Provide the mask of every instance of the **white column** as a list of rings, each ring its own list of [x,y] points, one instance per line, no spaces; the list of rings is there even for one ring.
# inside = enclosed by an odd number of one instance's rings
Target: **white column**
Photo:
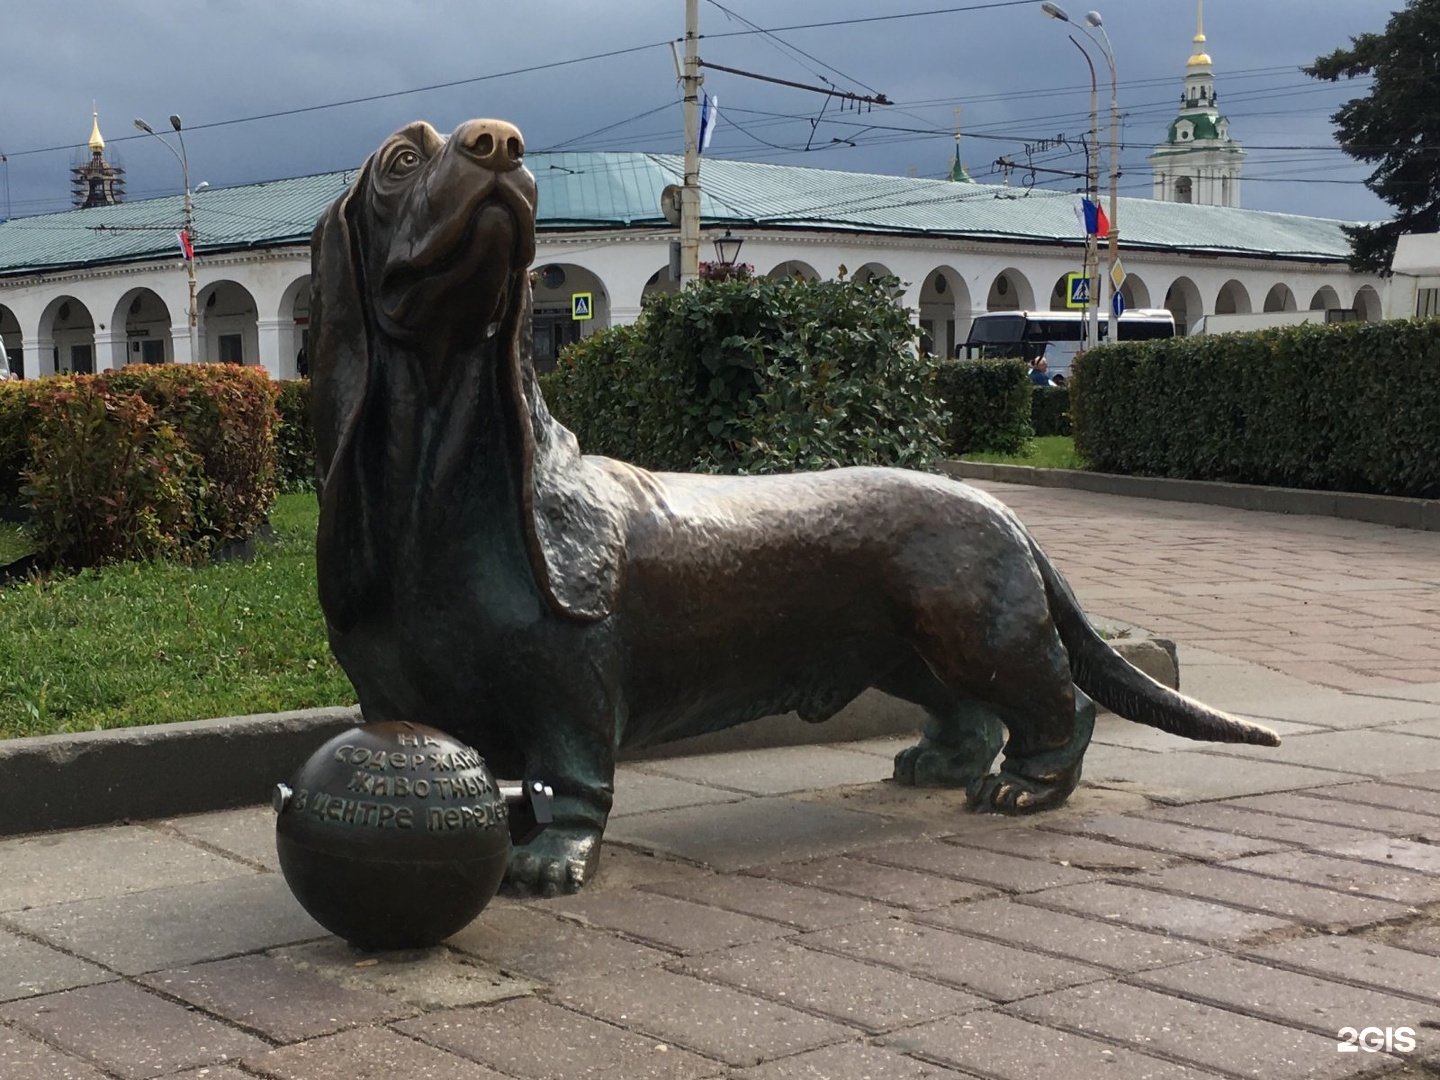
[[[35,338],[25,338],[22,343],[26,378],[35,378],[56,374],[53,338],[46,336]]]
[[[191,345],[188,322],[184,321],[172,326],[170,331],[171,351],[175,363],[191,363],[196,361],[191,354]]]
[[[126,332],[122,329],[118,330],[112,329],[96,331],[95,338],[94,368],[96,372],[124,366],[128,360],[126,353],[128,346]]]
[[[630,307],[616,307],[610,309],[610,326],[632,325],[639,317],[641,310],[640,306]]]
[[[297,378],[295,354],[287,348],[294,333],[289,332],[293,326],[293,319],[257,319],[259,362],[273,379]]]

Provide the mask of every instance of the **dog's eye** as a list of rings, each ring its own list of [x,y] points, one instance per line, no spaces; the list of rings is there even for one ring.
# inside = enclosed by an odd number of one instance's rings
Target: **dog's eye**
[[[402,176],[412,171],[421,164],[421,157],[413,150],[404,149],[393,155],[389,164],[388,171],[391,176]]]

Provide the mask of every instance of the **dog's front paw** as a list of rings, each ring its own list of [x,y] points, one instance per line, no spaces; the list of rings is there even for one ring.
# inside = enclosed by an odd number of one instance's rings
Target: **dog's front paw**
[[[577,892],[593,878],[598,865],[601,835],[600,830],[578,826],[551,826],[531,843],[514,848],[503,887],[506,894],[512,896],[553,896]]]

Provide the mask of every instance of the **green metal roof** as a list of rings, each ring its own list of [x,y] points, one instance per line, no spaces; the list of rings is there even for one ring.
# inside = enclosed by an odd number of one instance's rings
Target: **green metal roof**
[[[1187,121],[1193,125],[1192,140],[1216,140],[1220,138],[1218,126],[1218,121],[1225,118],[1203,114],[1183,115],[1172,121],[1167,130],[1166,143],[1188,146],[1188,141],[1183,145],[1178,138],[1177,129],[1180,124]]]
[[[711,159],[702,164],[702,217],[710,224],[1040,242],[1080,241],[1073,194],[1044,190]],[[0,277],[51,270],[180,256],[176,233],[183,221],[183,198],[174,196],[16,219],[0,224]],[[1351,249],[1338,221],[1277,213],[1122,198],[1118,217],[1123,247],[1343,261]],[[539,231],[665,226],[659,203],[663,187],[683,180],[683,160],[678,154],[532,153],[526,159],[539,184]],[[353,170],[199,192],[195,197],[196,247],[201,254],[304,243],[322,212],[354,178]]]

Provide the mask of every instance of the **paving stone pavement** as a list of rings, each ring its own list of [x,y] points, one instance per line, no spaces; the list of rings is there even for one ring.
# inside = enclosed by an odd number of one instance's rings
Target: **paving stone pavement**
[[[886,780],[898,740],[638,762],[624,766],[598,880],[577,897],[500,899],[442,947],[369,956],[329,937],[293,902],[275,869],[272,816],[262,808],[0,840],[0,1077],[4,1080],[244,1080],[673,1078],[677,1080],[927,1078],[1160,1080],[1440,1075],[1440,535],[1323,519],[1303,519],[1053,490],[985,485],[1016,506],[1094,613],[1144,626],[1179,642],[1182,689],[1225,708],[1274,721],[1286,739],[1280,752],[1199,746],[1102,716],[1081,787],[1065,809],[1018,820],[968,814],[958,793],[900,789]]]

